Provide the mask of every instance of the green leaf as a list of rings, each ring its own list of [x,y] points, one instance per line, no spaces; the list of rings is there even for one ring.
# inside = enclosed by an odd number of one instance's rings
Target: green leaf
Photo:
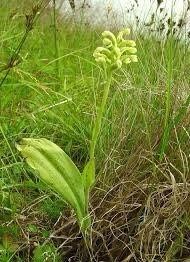
[[[37,233],[38,231],[38,227],[34,224],[29,224],[27,227],[28,231],[31,233]]]
[[[11,252],[15,252],[18,248],[19,246],[11,235],[7,233],[3,234],[2,238],[2,242],[3,246],[7,251]]]
[[[95,162],[94,157],[92,160],[91,158],[84,168],[83,173],[83,178],[85,187],[85,191],[87,191],[88,192],[91,186],[94,184],[95,180]]]
[[[32,262],[45,262],[43,261],[52,262],[60,262],[61,260],[61,259],[57,251],[56,250],[55,246],[52,244],[47,244],[43,246],[41,245],[38,246],[34,249]]]
[[[86,218],[87,214],[84,185],[82,176],[78,169],[73,162],[69,157],[62,149],[52,142],[44,138],[40,139],[24,138],[18,146],[17,144],[17,149],[21,152],[22,156],[26,158],[26,161],[29,165],[31,167],[37,171],[37,176],[41,179],[53,190],[57,193],[67,202],[73,207],[76,213],[79,222],[81,227],[86,227],[88,223]]]

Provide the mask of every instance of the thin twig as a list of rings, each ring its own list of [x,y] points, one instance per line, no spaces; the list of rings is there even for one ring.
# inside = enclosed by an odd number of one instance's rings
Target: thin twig
[[[59,58],[58,60],[59,54],[58,45],[57,32],[56,17],[56,0],[53,0],[53,15],[54,31],[54,39],[55,55],[55,70],[56,74],[59,78],[60,75],[59,68]]]
[[[19,54],[30,32],[30,30],[31,32],[36,21],[39,16],[37,16],[41,13],[40,10],[44,10],[47,5],[49,4],[50,0],[47,1],[45,0],[45,5],[43,5],[44,0],[42,0],[42,2],[33,6],[31,13],[26,15],[26,19],[25,32],[22,38],[17,47],[10,58],[9,61],[6,66],[3,67],[0,71],[0,73],[6,70],[6,72],[1,81],[0,82],[0,86],[1,88],[7,78],[12,68],[19,64],[20,62],[18,58],[19,58]]]

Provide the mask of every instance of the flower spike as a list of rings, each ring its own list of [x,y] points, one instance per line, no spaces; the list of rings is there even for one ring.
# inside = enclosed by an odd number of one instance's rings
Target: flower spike
[[[124,39],[124,36],[128,36],[130,34],[130,30],[131,29],[127,28],[118,33],[117,38],[112,32],[108,31],[104,31],[102,34],[103,38],[103,47],[97,47],[93,55],[97,63],[101,65],[105,68],[106,67],[113,71],[121,68],[123,64],[128,64],[132,62],[138,62],[138,59],[136,53],[137,53],[136,44],[134,40],[128,40]]]

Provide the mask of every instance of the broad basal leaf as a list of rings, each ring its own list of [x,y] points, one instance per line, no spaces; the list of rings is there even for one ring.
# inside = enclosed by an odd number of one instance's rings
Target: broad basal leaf
[[[84,184],[82,176],[78,169],[73,162],[65,152],[59,147],[55,144],[48,140],[43,138],[39,139],[26,138],[21,141],[17,148],[26,159],[27,163],[34,169],[37,171],[37,176],[41,179],[47,184],[74,208],[81,226],[83,225],[83,221],[88,222],[85,219],[87,215],[86,210],[87,210],[86,205],[84,188]]]

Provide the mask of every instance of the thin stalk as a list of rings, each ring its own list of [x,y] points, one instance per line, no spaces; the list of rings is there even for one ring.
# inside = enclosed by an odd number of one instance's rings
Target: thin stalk
[[[173,119],[174,120],[170,121],[169,130],[170,133],[172,129],[177,127],[182,121],[186,114],[190,104],[190,95],[189,95],[186,100],[184,104],[182,105],[177,114]]]
[[[171,123],[170,119],[171,115],[172,99],[172,73],[173,63],[172,58],[173,60],[172,51],[172,43],[170,43],[169,53],[168,70],[168,75],[166,87],[165,102],[165,112],[164,121],[163,134],[160,148],[159,159],[161,161],[168,146],[170,133],[170,125]]]
[[[1,72],[5,70],[6,70],[6,72],[4,76],[0,82],[0,87],[2,86],[10,72],[13,67],[14,67],[17,60],[19,56],[19,54],[27,38],[30,31],[31,30],[26,30],[18,46],[14,52],[10,59],[10,61],[3,69],[2,68],[0,72]]]
[[[43,1],[40,2],[42,3],[35,5],[32,9],[31,14],[27,15],[26,16],[26,26],[24,34],[22,38],[17,47],[10,58],[8,63],[0,70],[0,73],[4,71],[6,71],[5,75],[3,77],[0,81],[0,86],[1,88],[7,78],[12,68],[16,66],[19,62],[18,63],[19,54],[29,34],[32,30],[35,23],[38,17],[38,12],[40,12],[40,9],[45,9],[46,5],[48,5],[50,1],[51,0],[48,0],[46,4],[43,7]]]
[[[112,79],[112,71],[108,71],[110,72],[106,73],[106,83],[104,89],[103,95],[100,107],[99,107],[97,116],[95,121],[93,130],[92,135],[92,139],[90,145],[90,159],[94,159],[95,153],[95,149],[97,142],[98,137],[101,129],[102,124],[102,120],[105,109],[106,104],[109,92]]]
[[[187,98],[186,102],[183,104],[179,110],[178,114],[176,115],[173,122],[173,126],[175,126],[179,124],[182,120],[187,112],[188,109],[190,104],[190,94]]]
[[[55,56],[55,72],[58,77],[60,76],[59,67],[59,58],[58,60],[59,54],[58,44],[57,33],[56,17],[56,0],[53,0],[53,22],[54,26],[53,24],[54,30],[54,40]]]
[[[14,67],[16,61],[18,57],[18,55],[28,35],[29,31],[30,30],[26,30],[20,42],[19,43],[19,44],[14,52],[11,57],[10,60],[7,65],[4,66],[0,71],[0,73],[6,70],[8,71],[13,67]]]

